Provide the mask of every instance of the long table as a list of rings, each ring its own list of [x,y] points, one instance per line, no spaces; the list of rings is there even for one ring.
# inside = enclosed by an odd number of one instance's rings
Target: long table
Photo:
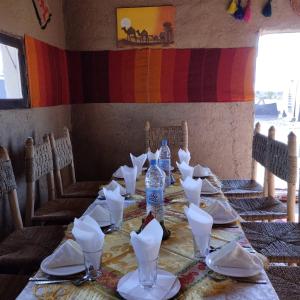
[[[274,300],[279,299],[264,270],[258,279],[266,280],[267,284],[243,283],[229,277],[219,275],[208,269],[204,262],[194,261],[193,256],[193,248],[192,235],[182,208],[187,204],[183,191],[179,183],[178,174],[175,174],[176,184],[166,189],[165,225],[171,232],[170,238],[162,243],[159,256],[159,267],[177,275],[181,284],[180,292],[174,299],[202,299],[217,300],[236,299],[251,300],[255,299]],[[87,300],[98,299],[122,299],[116,290],[119,279],[127,273],[136,269],[137,265],[134,252],[130,244],[130,232],[139,228],[141,224],[141,220],[145,215],[144,178],[142,175],[137,182],[137,195],[133,196],[137,203],[124,210],[124,222],[121,230],[105,235],[105,243],[102,261],[102,275],[97,281],[76,287],[69,283],[38,286],[30,281],[17,299],[21,300],[42,299],[83,299]],[[211,247],[221,247],[230,241],[235,240],[246,246],[250,246],[240,226],[234,227],[214,227],[211,236]],[[72,224],[70,224],[66,233],[66,238],[72,238],[71,232]],[[208,179],[216,186],[218,182],[216,176],[212,176]],[[227,201],[224,193],[212,196]],[[44,276],[40,269],[35,276]]]

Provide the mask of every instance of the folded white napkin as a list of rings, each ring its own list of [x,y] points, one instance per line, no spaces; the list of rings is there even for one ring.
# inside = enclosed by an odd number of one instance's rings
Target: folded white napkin
[[[176,279],[176,276],[168,272],[159,269],[158,271],[156,284],[153,288],[149,289],[144,289],[139,283],[139,279],[138,270],[131,272],[126,280],[121,280],[118,284],[117,290],[125,299],[138,300],[160,300],[165,299],[171,289],[172,289]]]
[[[130,194],[130,195],[134,195],[135,193],[136,184],[137,172],[137,166],[135,166],[132,168],[131,168],[127,166],[122,166],[121,169],[125,182],[126,188],[126,192]]]
[[[123,219],[123,215],[124,203],[125,198],[121,196],[120,191],[120,187],[118,186],[113,190],[109,190],[104,187],[103,190],[111,216],[111,220],[114,225],[118,226],[122,223]]]
[[[123,176],[122,169],[121,168],[123,167],[119,167],[113,174],[113,177],[118,178],[125,178]]]
[[[178,169],[179,169],[183,180],[188,177],[193,177],[194,169],[194,168],[190,166],[185,162],[183,160],[183,162],[179,164],[180,163],[176,162]]]
[[[254,255],[250,253],[246,250],[238,243],[236,241],[232,241],[224,246],[218,251],[214,252],[210,255],[213,265],[221,267],[235,268],[248,269],[255,269],[259,270],[262,269],[262,265],[257,262]]]
[[[94,219],[87,215],[83,217],[83,218],[74,220],[74,225],[72,231],[72,233],[75,238],[77,242],[81,247],[83,251],[91,252],[100,250],[103,248],[104,242],[104,238],[105,236],[101,229],[97,223]]]
[[[202,188],[201,192],[204,193],[219,193],[220,191],[220,189],[215,187],[206,179],[202,180]]]
[[[83,219],[85,215],[87,215],[94,219],[98,224],[100,226],[107,226],[111,224],[111,215],[109,210],[104,205],[98,204],[99,205],[94,205],[88,212],[88,210],[84,213],[83,217],[79,218],[82,220]]]
[[[237,216],[236,212],[233,210],[229,203],[230,202],[219,200],[211,200],[209,205],[206,207],[205,211],[211,215],[213,218],[215,223],[217,221],[222,221],[231,220]]]
[[[186,151],[180,148],[178,152],[178,155],[180,163],[185,162],[188,166],[191,158],[191,157],[190,153],[188,149]]]
[[[49,268],[56,268],[77,265],[83,265],[84,263],[84,258],[82,250],[79,244],[76,242],[72,240],[68,239],[55,250],[51,255],[47,257],[47,260],[45,260],[44,267]]]
[[[132,162],[133,167],[137,166],[137,176],[141,175],[142,173],[142,169],[144,165],[147,158],[147,154],[143,154],[137,157],[130,153],[130,157]]]
[[[197,206],[199,206],[200,202],[200,197],[202,185],[202,181],[200,178],[196,180],[191,177],[187,177],[185,180],[181,180],[180,178],[180,181],[185,193],[185,195],[187,199],[190,203],[193,203]]]
[[[120,189],[121,196],[122,195],[126,194],[126,189],[124,187],[114,180],[112,180],[108,185],[104,186],[107,190],[113,190],[117,187],[121,188]],[[98,194],[101,197],[105,196],[104,195],[103,189],[101,189]]]
[[[188,209],[186,206],[184,209],[186,215],[197,245],[202,255],[204,256],[206,250],[209,246],[210,236],[213,222],[213,218],[207,213],[195,205],[191,203]]]
[[[142,262],[152,261],[159,257],[158,256],[161,244],[163,233],[162,227],[159,222],[155,219],[148,223],[144,229],[138,234],[133,230],[130,235],[131,237],[131,243],[138,261],[144,261]]]
[[[151,160],[155,160],[158,161],[160,153],[160,150],[156,150],[156,152],[154,152],[154,153],[149,150],[148,149],[147,156],[148,159],[149,165]]]
[[[206,177],[211,175],[212,173],[210,169],[211,168],[200,166],[202,165],[198,164],[194,167],[194,172],[193,176],[198,177]]]

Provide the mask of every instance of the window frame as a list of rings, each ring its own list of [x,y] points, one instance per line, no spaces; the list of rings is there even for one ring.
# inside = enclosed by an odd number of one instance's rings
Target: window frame
[[[18,55],[20,72],[20,76],[21,86],[23,98],[15,99],[0,99],[0,110],[5,109],[29,108],[28,92],[27,85],[27,77],[25,55],[24,39],[22,37],[16,36],[0,31],[0,43],[9,46],[13,47],[18,49]]]

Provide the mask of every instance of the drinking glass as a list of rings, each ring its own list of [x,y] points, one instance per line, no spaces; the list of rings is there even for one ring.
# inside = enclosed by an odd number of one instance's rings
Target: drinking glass
[[[101,273],[101,262],[103,250],[101,249],[102,250],[92,251],[83,251],[84,257],[84,261],[86,273],[86,277],[87,277],[89,281],[93,281],[100,277]]]
[[[138,260],[138,269],[139,281],[140,285],[144,288],[151,288],[156,284],[157,276],[157,270],[158,258],[157,258],[153,260]]]
[[[194,236],[193,234],[193,240],[194,254],[194,258],[197,260],[202,260],[209,254],[210,236]]]

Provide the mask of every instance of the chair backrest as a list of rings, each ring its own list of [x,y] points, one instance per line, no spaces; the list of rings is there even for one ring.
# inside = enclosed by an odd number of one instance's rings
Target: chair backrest
[[[31,220],[34,215],[35,193],[35,185],[38,180],[45,176],[47,177],[48,195],[48,200],[55,200],[55,190],[53,170],[53,161],[49,136],[45,134],[43,143],[38,145],[34,145],[33,139],[29,137],[26,141],[25,146],[25,164],[26,172],[27,190],[26,213],[25,219],[26,225],[31,225]]]
[[[287,204],[288,214],[288,221],[295,221],[295,213],[296,193],[297,171],[297,155],[296,136],[292,131],[288,136],[288,144],[283,143],[279,141],[275,140],[275,129],[273,126],[269,129],[267,157],[268,181],[268,196],[275,197],[275,192],[274,175],[281,179],[287,182],[288,186]]]
[[[150,150],[155,151],[160,148],[162,139],[168,139],[168,144],[170,148],[172,157],[172,163],[174,164],[177,158],[177,154],[180,147],[185,150],[188,149],[188,126],[186,121],[182,122],[181,126],[176,126],[160,127],[152,128],[149,121],[147,121],[145,127],[145,139],[146,151]]]
[[[68,128],[64,127],[64,132],[62,137],[55,139],[53,132],[50,135],[50,139],[51,147],[53,155],[54,167],[54,171],[58,195],[60,198],[63,194],[63,181],[61,171],[63,169],[66,167],[69,167],[70,175],[70,179],[71,183],[75,183],[76,181],[73,154],[72,145]]]
[[[14,222],[15,229],[23,229],[23,224],[19,207],[18,199],[16,189],[17,188],[14,174],[10,158],[6,149],[0,146],[0,200],[5,198],[5,195],[7,195],[9,201],[11,214]]]

